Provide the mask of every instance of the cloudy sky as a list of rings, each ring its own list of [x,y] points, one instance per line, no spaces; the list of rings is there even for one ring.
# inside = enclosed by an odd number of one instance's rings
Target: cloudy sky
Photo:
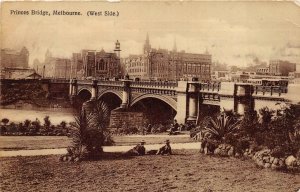
[[[177,49],[195,53],[202,53],[208,50],[212,55],[213,60],[232,65],[244,66],[256,59],[263,61],[280,58],[300,63],[300,4],[292,2],[124,2],[120,3],[92,2],[7,2],[2,4],[2,33],[1,38],[2,48],[20,49],[24,45],[30,50],[30,64],[36,58],[43,62],[46,49],[50,50],[54,56],[63,57],[71,57],[72,52],[78,52],[82,49],[93,49],[110,51],[114,50],[114,42],[118,39],[121,44],[121,56],[125,57],[131,54],[141,54],[147,32],[148,33],[152,47],[171,49],[176,38]],[[27,11],[36,10],[48,11],[52,14],[53,10],[80,11],[83,16],[64,16],[10,15],[11,10]],[[87,11],[119,11],[119,17],[110,17],[98,16],[90,17],[86,16]]]

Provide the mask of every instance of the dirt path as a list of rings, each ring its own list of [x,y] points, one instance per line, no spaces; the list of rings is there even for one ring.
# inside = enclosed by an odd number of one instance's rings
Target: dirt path
[[[66,148],[60,148],[56,149],[47,149],[31,150],[27,150],[7,151],[0,151],[0,157],[4,157],[23,156],[29,156],[48,155],[55,155],[66,154]],[[175,143],[170,146],[174,149],[199,149],[200,145],[199,141],[194,143]],[[105,152],[123,152],[127,151],[133,147],[134,147],[134,145],[130,145],[128,146],[106,146],[103,148]],[[163,145],[161,144],[153,144],[151,145],[145,145],[146,150],[150,150],[157,149]]]

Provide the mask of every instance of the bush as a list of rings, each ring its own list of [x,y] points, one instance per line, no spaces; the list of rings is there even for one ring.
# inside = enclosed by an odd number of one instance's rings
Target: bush
[[[211,119],[211,117],[207,116],[205,117],[204,117],[202,121],[200,121],[199,125],[190,129],[190,137],[193,138],[202,130],[204,130],[204,128],[208,127],[210,123]]]
[[[165,126],[161,124],[156,124],[152,126],[151,133],[162,133],[167,131],[169,127],[165,125]]]
[[[8,131],[9,132],[14,133],[18,132],[18,128],[16,124],[13,122],[11,122],[7,129]]]
[[[218,119],[212,119],[210,120],[210,124],[206,127],[204,127],[204,132],[205,132],[211,135],[213,139],[223,142],[226,142],[226,138],[228,138],[230,134],[233,134],[238,131],[240,122],[229,116],[226,116],[226,114],[221,114],[221,115],[216,118]]]
[[[278,158],[284,157],[286,153],[286,152],[285,148],[280,146],[276,146],[272,151],[271,149],[271,156]]]
[[[250,142],[246,140],[239,140],[234,144],[233,145],[235,148],[236,152],[240,153],[240,154],[244,151],[250,147]]]

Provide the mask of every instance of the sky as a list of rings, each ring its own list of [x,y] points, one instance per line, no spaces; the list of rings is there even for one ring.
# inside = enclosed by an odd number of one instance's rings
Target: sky
[[[30,53],[30,65],[36,57],[42,62],[48,48],[53,55],[59,57],[70,58],[73,52],[79,52],[83,49],[91,49],[113,51],[117,39],[121,44],[121,57],[125,57],[131,54],[142,54],[147,32],[149,35],[151,46],[155,48],[172,49],[176,40],[177,49],[193,53],[203,53],[207,50],[212,56],[213,61],[242,67],[252,63],[263,61],[267,62],[271,59],[281,59],[293,62],[300,63],[300,4],[293,2],[183,2],[168,1],[166,2],[124,2],[118,3],[98,2],[2,2],[1,21],[1,47],[20,50],[23,46],[27,47]],[[52,15],[48,16],[34,15],[11,15],[12,10],[24,11],[39,10],[48,11],[51,15],[53,10],[80,11],[82,16],[62,16]],[[97,16],[87,16],[87,11],[119,11],[119,17]]]

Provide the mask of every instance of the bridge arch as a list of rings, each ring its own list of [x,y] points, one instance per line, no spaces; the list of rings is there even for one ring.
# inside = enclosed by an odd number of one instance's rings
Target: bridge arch
[[[166,125],[170,123],[174,118],[177,113],[177,110],[176,101],[172,98],[161,95],[149,94],[143,94],[133,98],[129,106],[129,110],[131,111],[138,112],[142,112],[145,120],[145,122],[149,123],[153,125],[158,124]]]
[[[76,106],[79,108],[81,108],[82,104],[87,101],[91,99],[92,95],[91,91],[89,89],[83,88],[81,89],[77,92],[76,98],[75,105]]]
[[[92,94],[91,89],[87,88],[81,88],[77,91],[77,95],[82,94],[84,92],[90,92],[88,93]]]
[[[174,109],[176,112],[177,110],[177,103],[174,99],[161,95],[148,94],[145,94],[141,95],[133,99],[130,104],[130,107],[134,106],[135,104],[144,99],[150,98],[150,99],[152,98],[157,99],[164,102]]]
[[[110,110],[112,110],[121,106],[122,100],[122,93],[117,91],[113,90],[106,89],[99,92],[97,100],[100,100],[105,102],[108,106]]]
[[[107,89],[99,91],[98,96],[98,100],[102,98],[100,97],[102,97],[107,94],[112,94],[116,96],[122,101],[122,93],[118,91]]]

